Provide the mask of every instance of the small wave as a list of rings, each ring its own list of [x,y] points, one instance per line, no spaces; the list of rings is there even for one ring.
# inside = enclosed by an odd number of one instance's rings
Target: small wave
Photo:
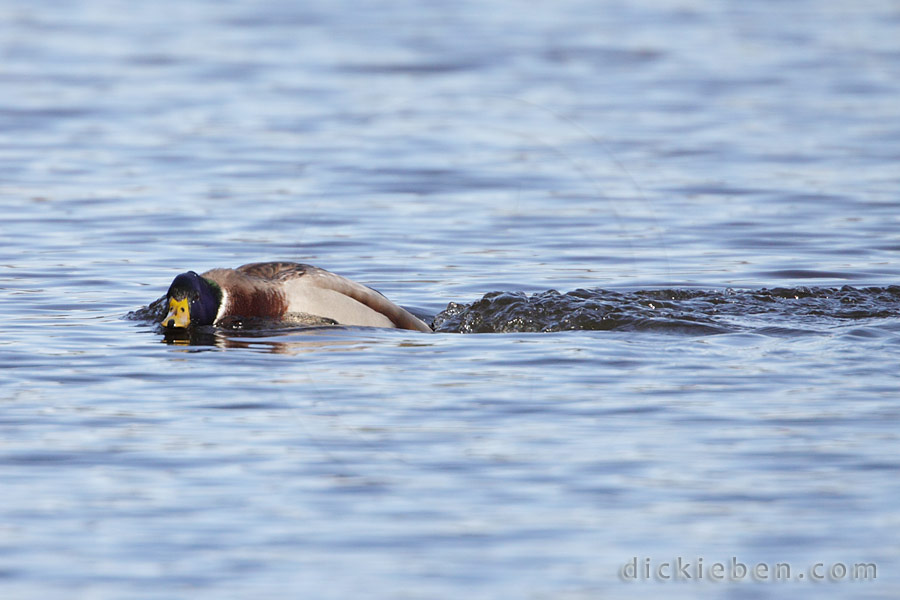
[[[554,290],[528,295],[523,293],[493,292],[470,304],[450,303],[447,308],[436,316],[433,324],[435,331],[459,333],[547,332],[573,330],[657,331],[698,335],[751,331],[762,333],[777,330],[821,331],[841,321],[888,318],[900,314],[900,286],[860,288],[845,286],[840,288],[813,288],[807,287],[717,291],[670,289],[623,292],[598,289],[581,289],[562,294]]]
[[[145,323],[159,323],[166,314],[166,297],[162,296],[145,307],[137,309],[126,314],[124,318],[128,320],[137,321]]]

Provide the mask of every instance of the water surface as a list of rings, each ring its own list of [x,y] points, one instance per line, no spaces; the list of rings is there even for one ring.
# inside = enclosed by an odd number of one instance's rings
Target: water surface
[[[894,2],[593,2],[346,2],[34,3],[11,0],[0,5],[0,320],[0,591],[4,598],[566,598],[776,598],[894,598],[898,589],[898,331],[897,313],[900,126],[900,12]],[[313,263],[375,287],[396,302],[447,325],[435,334],[356,328],[209,330],[192,345],[169,343],[152,322],[125,318],[159,297],[177,273],[268,260]],[[620,568],[633,559],[791,563],[791,583],[621,581]],[[817,564],[877,563],[876,581],[811,583],[797,575]]]

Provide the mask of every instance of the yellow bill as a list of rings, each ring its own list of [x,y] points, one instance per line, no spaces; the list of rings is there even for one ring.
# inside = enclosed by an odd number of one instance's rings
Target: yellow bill
[[[181,300],[177,300],[174,298],[169,298],[168,307],[168,313],[161,323],[162,326],[168,328],[187,328],[190,324],[190,313],[189,300],[185,298]]]

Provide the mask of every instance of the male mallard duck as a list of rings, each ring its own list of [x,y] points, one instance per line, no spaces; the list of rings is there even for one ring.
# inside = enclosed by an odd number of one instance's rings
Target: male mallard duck
[[[211,325],[231,316],[281,318],[290,313],[303,313],[333,320],[342,325],[385,327],[431,332],[429,326],[373,289],[333,273],[310,265],[285,262],[250,263],[234,269],[212,269],[200,275],[192,271],[178,275],[173,281],[167,293],[168,314],[161,323],[165,328],[185,328],[191,325]]]

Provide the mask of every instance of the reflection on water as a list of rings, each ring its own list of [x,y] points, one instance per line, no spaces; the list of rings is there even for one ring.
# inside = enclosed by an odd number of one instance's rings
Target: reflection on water
[[[235,330],[209,326],[175,330],[160,329],[166,344],[177,346],[206,346],[224,349],[244,349],[290,355],[300,354],[304,352],[327,351],[329,347],[338,346],[346,350],[366,350],[367,346],[352,338],[336,337],[324,331],[335,329],[348,329],[338,326],[329,325],[321,327],[286,327],[275,330],[263,329]]]
[[[166,328],[159,323],[166,313],[166,297],[161,297],[147,306],[128,313],[125,318],[151,327],[153,331],[161,334],[165,344],[177,346],[207,346],[221,348],[267,350],[274,353],[293,354],[305,351],[324,350],[331,346],[358,345],[351,338],[335,337],[333,333],[346,330],[364,332],[372,328],[362,327],[348,327],[336,324],[335,320],[303,313],[289,313],[282,319],[233,316],[225,318],[218,326],[194,326],[186,328]]]

